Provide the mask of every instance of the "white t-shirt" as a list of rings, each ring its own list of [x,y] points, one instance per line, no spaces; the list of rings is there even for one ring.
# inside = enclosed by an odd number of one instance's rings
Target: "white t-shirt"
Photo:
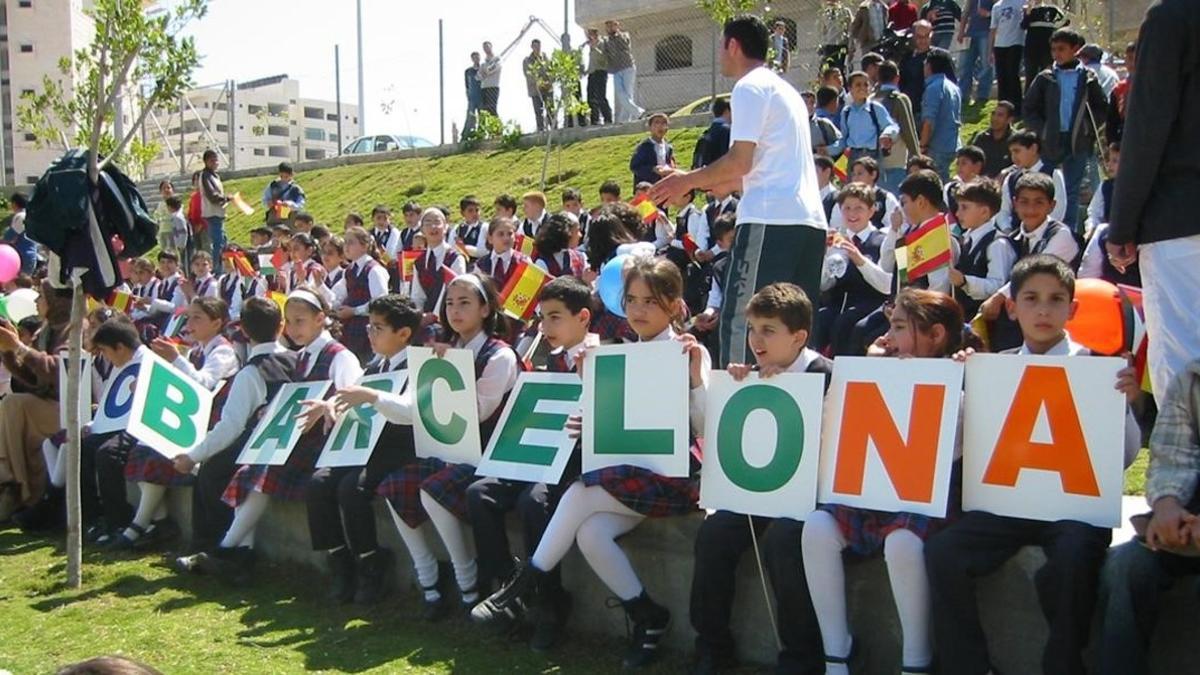
[[[796,89],[766,67],[757,67],[736,82],[732,92],[731,107],[738,112],[733,116],[730,144],[740,141],[755,143],[752,167],[743,179],[743,193],[738,210],[738,224],[746,223],[803,225],[825,230],[827,225],[819,193],[811,142],[807,107]]]
[[[992,8],[990,27],[996,31],[994,46],[1000,48],[1023,45],[1025,40],[1025,32],[1021,25],[1024,18],[1023,8],[1026,0],[998,0]]]

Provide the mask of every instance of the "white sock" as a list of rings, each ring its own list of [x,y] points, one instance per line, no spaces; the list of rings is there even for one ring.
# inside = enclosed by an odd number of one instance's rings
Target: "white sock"
[[[606,512],[600,512],[592,515],[580,525],[576,538],[580,551],[589,565],[605,585],[619,598],[624,601],[632,600],[642,594],[643,587],[627,556],[615,539],[637,527],[645,518],[639,514],[630,515]]]
[[[848,656],[852,645],[848,624],[844,569],[842,555],[846,542],[833,516],[826,512],[817,510],[811,513],[805,521],[801,540],[804,568],[810,593],[821,631],[825,654],[832,657],[844,658]],[[847,675],[848,669],[844,664],[826,664],[826,675]]]
[[[62,460],[66,453],[63,451],[63,447],[55,444],[49,437],[42,443],[42,451],[49,476],[50,483],[55,487],[61,488],[65,486],[66,462]]]
[[[432,551],[424,534],[419,528],[413,528],[403,521],[388,500],[384,500],[389,512],[406,547],[413,561],[414,569],[419,583],[424,590],[426,601],[435,601],[440,598],[440,594],[436,589],[438,578],[438,560]]]
[[[923,550],[923,541],[911,531],[901,529],[888,534],[884,544],[884,554],[892,590],[902,630],[902,666],[922,669],[932,663],[932,649],[930,641],[930,594]]]
[[[149,527],[154,520],[153,516],[159,508],[164,506],[162,502],[167,489],[165,486],[143,482],[138,482],[139,492],[139,503],[132,524],[138,526],[144,530]],[[135,541],[140,535],[132,526],[124,531],[125,537]]]
[[[439,534],[450,556],[460,590],[472,593],[464,593],[463,601],[468,604],[478,600],[477,581],[478,572],[476,560],[471,550],[465,525],[460,519],[422,490],[420,496],[422,504]]]
[[[531,559],[531,563],[537,570],[548,571],[554,569],[562,560],[575,542],[580,529],[585,521],[593,515],[601,512],[627,516],[640,516],[614,498],[600,486],[586,486],[580,482],[575,482],[565,492],[548,525]]]
[[[230,527],[220,545],[223,548],[235,548],[241,546],[254,547],[254,532],[259,521],[264,514],[270,501],[269,496],[257,491],[251,491],[242,503],[234,508],[234,518]]]

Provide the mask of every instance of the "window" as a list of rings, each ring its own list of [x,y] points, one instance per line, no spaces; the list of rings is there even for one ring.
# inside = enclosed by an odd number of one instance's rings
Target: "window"
[[[40,176],[27,176],[25,180],[25,184],[34,185],[40,180]]]
[[[281,136],[285,137],[289,136],[289,132],[287,126],[276,126],[272,125],[267,127],[267,134],[271,136]]]
[[[265,156],[265,149],[261,148],[256,148],[254,149],[253,150],[253,155],[256,156]]]
[[[335,133],[330,133],[327,140],[330,142],[335,143],[339,141],[338,135]]]
[[[34,45],[30,43],[24,43],[20,45],[19,49],[21,53],[34,53]]]
[[[338,119],[336,114],[327,114],[326,116],[326,120],[332,122],[336,122],[339,120]]]
[[[317,128],[306,127],[304,130],[304,138],[308,140],[317,141],[326,141],[326,136],[324,130]]]
[[[263,107],[258,105],[250,104],[247,109],[249,114],[253,115],[257,115],[263,112]]]
[[[35,90],[31,89],[23,89],[21,93],[22,96],[30,95],[34,95],[35,94]]]
[[[23,8],[32,8],[32,0],[19,0],[18,7]]]
[[[655,45],[655,57],[656,71],[663,71],[691,67],[693,63],[692,50],[692,41],[689,37],[681,35],[673,35],[662,39]]]
[[[323,149],[305,149],[305,159],[310,160],[315,160],[324,159],[327,155]]]
[[[322,120],[325,116],[324,109],[317,107],[312,107],[306,106],[303,111],[304,117],[308,119]]]
[[[216,124],[216,131],[219,132],[227,132],[228,130],[228,126],[229,125],[217,123],[219,124]]]
[[[270,157],[288,158],[291,156],[290,151],[288,146],[270,146],[268,152]]]
[[[36,134],[30,133],[24,133],[24,140],[30,142],[36,142],[37,138]]]

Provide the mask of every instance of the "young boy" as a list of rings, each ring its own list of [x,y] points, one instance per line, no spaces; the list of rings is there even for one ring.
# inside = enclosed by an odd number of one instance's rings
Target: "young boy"
[[[1120,147],[1118,143],[1111,143],[1108,148],[1106,159],[1106,170],[1109,177],[1103,181],[1093,197],[1088,209],[1087,232],[1088,242],[1077,274],[1081,278],[1100,278],[1114,284],[1134,286],[1140,288],[1142,283],[1137,261],[1125,268],[1118,268],[1109,259],[1106,248],[1109,214],[1111,210],[1113,188],[1118,168]]]
[[[290,382],[296,369],[297,355],[278,343],[283,327],[282,311],[274,301],[256,297],[246,300],[241,312],[242,331],[250,341],[248,356],[243,368],[235,375],[220,419],[196,448],[174,459],[175,469],[181,473],[193,473],[199,465],[193,493],[193,530],[194,548],[202,552],[176,559],[174,567],[181,572],[214,573],[236,581],[247,578],[253,559],[253,550],[248,548],[229,549],[213,548],[232,522],[233,511],[220,499],[237,468],[235,461],[253,430],[259,415],[284,383]]]
[[[562,205],[563,211],[573,214],[577,216],[581,241],[586,240],[587,229],[589,222],[589,213],[584,209],[582,193],[577,188],[565,188],[562,194]]]
[[[395,260],[398,253],[403,247],[401,230],[391,222],[391,212],[389,207],[381,204],[374,207],[371,214],[372,222],[371,233],[375,241],[377,251],[381,257],[385,257],[390,260]]]
[[[190,228],[182,210],[182,200],[177,196],[173,194],[165,198],[165,205],[169,215],[168,220],[171,241],[176,251],[188,252],[188,241],[191,236]]]
[[[147,311],[147,320],[160,332],[165,329],[175,311],[180,308],[186,306],[186,299],[180,288],[183,278],[178,269],[178,255],[168,251],[160,251],[157,255],[159,280],[153,297],[147,297],[137,301],[139,306]]]
[[[466,273],[466,264],[462,256],[446,240],[446,219],[435,209],[428,209],[421,217],[421,233],[427,242],[425,252],[415,261],[409,295],[415,305],[429,315],[435,315],[444,283],[443,267],[449,268],[455,275]]]
[[[995,182],[985,178],[980,178],[961,187],[957,199],[958,223],[963,232],[960,255],[956,264],[949,272],[955,298],[963,309],[964,316],[969,320],[975,316],[981,303],[999,290],[1008,280],[1017,256],[1012,240],[999,232],[995,222],[1000,203],[999,188]]]
[[[925,169],[907,177],[901,185],[900,200],[907,225],[899,228],[893,227],[889,228],[881,251],[880,266],[893,275],[896,270],[895,249],[903,243],[902,239],[910,233],[928,225],[935,219],[945,220],[943,197],[943,187],[940,179],[934,171]],[[909,285],[950,294],[951,290],[948,269],[944,267],[933,271],[929,275],[909,281]],[[951,238],[952,267],[958,256],[957,241]],[[898,279],[893,281],[893,288],[898,291]]]
[[[831,158],[817,154],[814,158],[818,181],[819,191],[827,221],[831,220],[834,208],[837,204],[837,198],[839,191],[838,186],[833,182],[835,165]]]
[[[487,241],[490,252],[475,263],[475,271],[492,276],[499,288],[503,288],[507,283],[513,271],[519,264],[531,262],[527,255],[513,249],[515,233],[515,223],[509,218],[496,217],[488,224]]]
[[[621,201],[621,190],[620,186],[616,181],[610,180],[606,180],[601,185],[599,189],[599,197],[602,205],[614,203]]]
[[[374,604],[385,596],[384,573],[394,565],[392,552],[378,545],[372,504],[376,488],[388,474],[415,458],[412,425],[388,424],[384,428],[367,463],[362,466],[317,469],[305,495],[313,551],[327,552],[332,576],[329,598],[338,603]],[[368,338],[375,358],[365,369],[365,376],[407,369],[407,348],[420,327],[421,315],[408,299],[400,295],[392,294],[374,298],[368,306],[369,322]],[[340,400],[350,405],[373,403],[372,388],[353,385],[339,391]]]
[[[925,550],[932,600],[934,629],[941,670],[948,673],[985,673],[992,669],[975,594],[975,579],[994,571],[1026,545],[1041,545],[1048,560],[1036,576],[1039,599],[1051,628],[1043,656],[1043,672],[1070,675],[1086,673],[1081,654],[1087,643],[1095,606],[1099,572],[1112,536],[1111,530],[1072,520],[1045,522],[996,515],[982,511],[970,511],[947,529],[927,540]],[[1071,341],[1064,327],[1076,310],[1074,275],[1065,262],[1055,256],[1037,255],[1021,260],[1013,270],[1008,311],[1020,326],[1024,345],[1010,353],[1022,355],[1079,356],[1089,352]],[[1130,465],[1140,446],[1136,423],[1129,412],[1126,417],[1125,464]],[[1133,367],[1120,371],[1115,387],[1132,400],[1139,390]]]
[[[695,330],[711,353],[718,345],[717,327],[723,298],[722,285],[735,235],[736,213],[720,215],[713,223],[710,231],[713,242],[712,257],[703,267],[708,282],[707,293],[704,299],[704,311],[696,316]]]
[[[1002,204],[997,223],[1004,231],[1015,231],[1021,223],[1014,209],[1017,181],[1024,175],[1030,173],[1040,173],[1052,178],[1054,193],[1059,200],[1049,215],[1055,220],[1061,221],[1066,213],[1066,203],[1060,199],[1067,192],[1062,171],[1058,169],[1052,169],[1041,159],[1041,141],[1035,133],[1027,131],[1019,131],[1012,134],[1009,141],[1009,152],[1013,165],[1001,175],[1002,195]]]
[[[756,534],[762,550],[762,562],[769,575],[778,613],[777,620],[782,647],[778,660],[778,672],[819,672],[823,671],[821,639],[800,556],[801,522],[786,518],[773,519],[717,510],[705,518],[696,537],[690,615],[697,634],[695,661],[692,672],[711,673],[736,662],[735,642],[730,628],[737,567],[742,557],[754,545]],[[777,283],[766,286],[752,296],[746,308],[749,342],[759,366],[730,364],[728,369],[735,379],[742,380],[754,369],[766,378],[783,373],[822,373],[828,388],[833,363],[806,346],[813,321],[813,307],[801,288],[791,284]]]
[[[523,217],[518,226],[518,231],[527,237],[536,237],[538,231],[547,217],[545,194],[539,191],[530,191],[521,196]]]
[[[471,194],[460,200],[459,207],[462,220],[455,228],[452,238],[453,242],[460,244],[468,254],[469,262],[473,262],[486,255],[487,251],[486,247],[487,229],[486,223],[480,218],[480,204],[477,198]]]
[[[402,207],[402,213],[405,223],[401,233],[401,245],[400,250],[413,250],[414,246],[413,239],[421,231],[420,222],[423,210],[417,202],[409,200]]]
[[[952,225],[957,225],[957,195],[964,186],[980,178],[985,160],[982,150],[973,146],[963,146],[956,151],[956,172],[955,177],[946,182],[944,189],[944,200],[948,208],[947,214],[948,220]]]
[[[851,182],[861,183],[873,191],[875,207],[872,223],[878,229],[885,230],[892,221],[894,216],[901,208],[900,202],[894,194],[878,186],[877,183],[880,173],[878,162],[870,157],[862,157],[851,164],[849,178]],[[845,220],[835,202],[830,219],[830,230],[845,231]]]
[[[248,254],[252,262],[257,262],[257,254],[270,254],[274,252],[274,246],[272,242],[272,231],[267,226],[258,226],[250,231],[250,246]]]
[[[364,220],[362,216],[356,212],[351,212],[346,215],[343,222],[343,231],[352,227],[364,227]]]
[[[294,214],[293,228],[295,232],[311,233],[315,225],[315,220],[311,213],[303,211]]]
[[[203,251],[199,251],[192,258],[190,268],[194,278],[190,280],[185,278],[180,281],[176,294],[182,301],[177,307],[185,307],[194,299],[198,297],[220,297],[220,285],[212,273],[213,263],[211,255]]]
[[[863,157],[870,157],[878,161],[892,152],[892,147],[900,132],[900,128],[882,104],[870,98],[870,80],[865,73],[858,71],[851,74],[849,79],[851,102],[841,110],[838,119],[848,157],[851,162]]]
[[[479,587],[488,595],[493,587],[502,583],[515,569],[505,525],[506,512],[518,511],[524,535],[525,557],[532,555],[562,494],[580,474],[579,441],[559,481],[553,485],[485,478],[468,487],[467,498],[479,561]],[[585,348],[599,344],[599,336],[589,333],[592,314],[593,295],[589,285],[569,275],[554,279],[543,287],[539,295],[541,323],[540,331],[551,349],[546,368],[549,372],[575,373]],[[535,651],[546,651],[556,643],[565,624],[570,606],[570,597],[562,587],[560,572],[556,567],[544,576],[529,616],[535,625],[530,645]],[[510,608],[502,612],[510,621],[518,616]],[[492,612],[485,602],[481,612]]]
[[[154,264],[144,257],[134,258],[131,264],[131,279],[132,285],[130,293],[134,298],[133,308],[131,315],[134,321],[140,325],[148,320],[150,315],[148,309],[151,300],[157,296],[160,282],[155,275]]]
[[[517,204],[516,199],[511,195],[505,193],[496,197],[493,204],[494,214],[493,218],[499,218],[514,219],[516,214]]]
[[[812,341],[813,347],[822,352],[828,348],[833,355],[849,354],[851,333],[858,322],[881,307],[891,289],[891,275],[879,266],[880,253],[886,235],[870,223],[876,207],[874,191],[862,183],[850,183],[839,192],[838,203],[846,225],[846,236],[834,235],[835,242],[827,252],[823,268],[821,288],[823,299],[818,313],[817,332]]]

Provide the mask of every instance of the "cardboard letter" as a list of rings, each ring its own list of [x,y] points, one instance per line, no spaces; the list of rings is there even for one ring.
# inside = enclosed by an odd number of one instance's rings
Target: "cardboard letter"
[[[576,445],[576,440],[570,438],[565,427],[568,417],[579,411],[582,383],[577,375],[570,373],[521,373],[477,471],[477,475],[550,484],[558,483]]]
[[[417,409],[414,418],[414,435],[418,457],[435,457],[447,462],[478,465],[482,452],[474,369],[474,356],[468,349],[449,349],[443,358],[436,357],[431,348],[411,347],[408,352],[410,372],[414,374],[415,400]]]
[[[170,459],[190,451],[202,441],[207,433],[214,394],[151,352],[143,357],[138,375],[140,386],[136,388],[127,431],[144,444]]]

